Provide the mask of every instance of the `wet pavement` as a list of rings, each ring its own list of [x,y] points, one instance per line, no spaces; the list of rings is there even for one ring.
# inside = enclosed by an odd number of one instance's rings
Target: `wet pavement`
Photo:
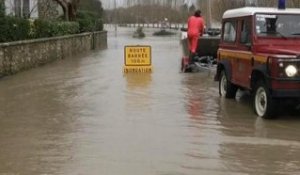
[[[290,114],[285,110],[277,120],[265,120],[257,117],[253,112],[249,95],[240,92],[236,100],[227,100],[219,98],[217,84],[213,79],[213,72],[203,72],[191,74],[183,74],[179,70],[181,52],[178,35],[170,37],[152,37],[152,31],[148,31],[144,39],[132,39],[133,29],[118,29],[117,35],[110,31],[108,41],[108,49],[91,53],[87,55],[58,61],[45,66],[0,79],[0,175],[33,175],[37,174],[48,175],[96,175],[100,174],[111,175],[195,175],[204,174],[221,175],[300,174],[300,123],[299,110]],[[130,74],[126,75],[122,73],[124,45],[143,44],[151,45],[154,71],[150,74]]]

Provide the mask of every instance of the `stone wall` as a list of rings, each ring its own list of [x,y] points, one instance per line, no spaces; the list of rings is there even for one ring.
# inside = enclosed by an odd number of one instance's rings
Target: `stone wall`
[[[85,53],[86,53],[94,49],[103,49],[107,48],[107,32],[96,32],[94,33],[88,33],[58,37],[41,39],[33,40],[4,43],[0,44],[0,77],[7,75],[15,74],[15,73],[35,67],[51,62],[58,59],[62,59]]]
[[[94,38],[92,45],[93,43],[93,49],[97,49],[96,50],[107,48],[107,37],[106,33],[105,35],[101,32],[94,32],[94,35],[93,40]]]

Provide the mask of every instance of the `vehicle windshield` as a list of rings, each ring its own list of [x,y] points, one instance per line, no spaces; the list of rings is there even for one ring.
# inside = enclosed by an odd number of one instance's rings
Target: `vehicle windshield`
[[[282,38],[291,37],[300,37],[300,14],[257,14],[256,17],[256,32],[258,36],[271,37],[284,37]]]

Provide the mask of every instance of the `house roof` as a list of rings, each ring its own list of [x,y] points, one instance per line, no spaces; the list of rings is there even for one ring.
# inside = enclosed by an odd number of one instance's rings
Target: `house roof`
[[[243,7],[245,8],[240,8],[236,9],[228,10],[223,14],[223,19],[230,18],[246,16],[251,16],[257,13],[275,14],[300,14],[300,9],[298,8],[294,8],[280,9],[274,8],[256,7]]]

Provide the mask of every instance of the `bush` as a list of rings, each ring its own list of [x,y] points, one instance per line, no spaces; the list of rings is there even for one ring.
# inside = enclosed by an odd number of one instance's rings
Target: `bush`
[[[93,20],[98,18],[96,13],[95,13],[88,11],[78,11],[77,15],[77,19],[84,19]]]
[[[77,19],[77,21],[79,24],[79,29],[81,33],[86,32],[90,32],[94,31],[94,26],[95,26],[93,22],[93,21],[86,19]]]
[[[81,32],[85,32],[102,31],[103,29],[103,23],[102,19],[98,18],[96,13],[84,11],[79,11],[77,15],[77,22],[79,23],[80,31]]]
[[[75,34],[79,33],[79,26],[78,22],[57,22],[53,23],[54,27],[53,25],[54,30],[53,32],[55,36],[59,36],[66,35]]]
[[[1,18],[0,19],[0,42],[7,42],[19,40],[24,40],[29,38],[30,26],[29,20],[12,17],[3,17]]]
[[[39,19],[34,21],[33,30],[33,37],[35,38],[39,38],[50,37],[66,35],[79,33],[79,24],[76,22],[69,22],[55,21],[51,21],[41,20]]]
[[[59,36],[74,34],[81,32],[86,32],[99,31],[103,30],[103,22],[101,19],[97,18],[96,14],[90,12],[80,13],[78,15],[78,20],[74,22],[56,21],[51,21],[38,19],[33,21],[34,20],[29,20],[20,18],[5,16],[4,11],[2,14],[1,10],[2,6],[1,5],[3,0],[0,0],[0,42],[7,42],[20,40],[24,40],[34,38],[43,38]]]
[[[33,28],[32,33],[32,37],[35,38],[46,37],[50,37],[51,35],[50,23],[44,20],[35,20],[32,27]]]
[[[95,24],[97,25],[95,27],[96,31],[102,31],[104,29],[103,20],[101,19],[97,19]]]
[[[4,0],[0,0],[0,17],[4,17],[5,15],[5,7]]]

